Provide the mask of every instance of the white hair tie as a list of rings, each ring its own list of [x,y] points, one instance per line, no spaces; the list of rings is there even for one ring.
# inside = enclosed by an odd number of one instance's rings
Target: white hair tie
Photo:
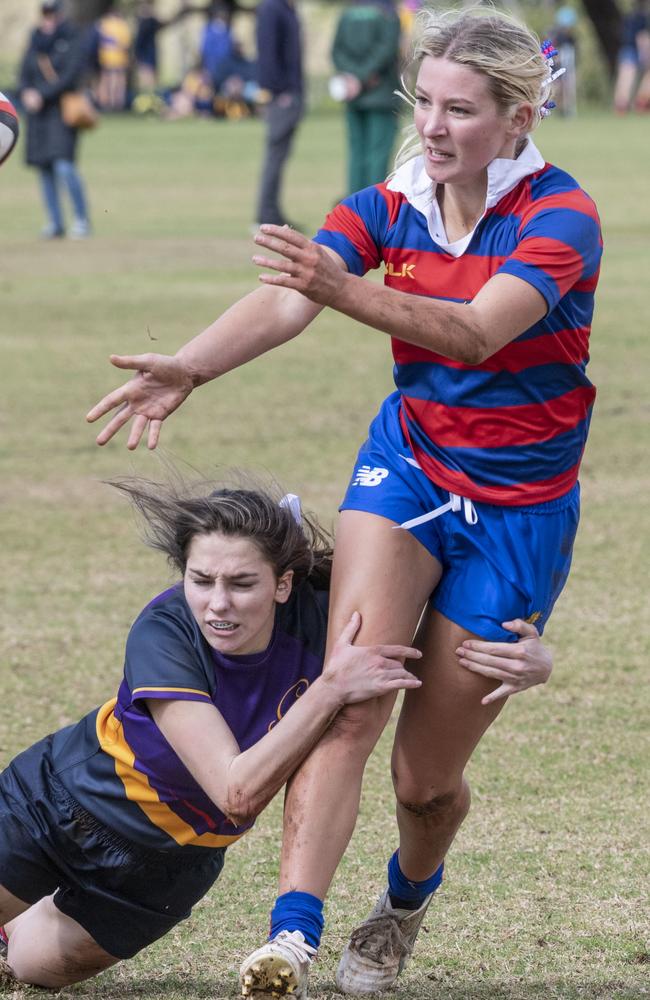
[[[302,520],[301,501],[299,496],[291,493],[289,493],[284,495],[280,501],[279,507],[288,509],[297,524],[301,526]]]

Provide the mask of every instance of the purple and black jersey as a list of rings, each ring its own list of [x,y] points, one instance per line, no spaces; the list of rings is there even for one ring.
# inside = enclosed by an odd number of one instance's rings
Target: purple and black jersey
[[[117,696],[74,725],[54,734],[53,763],[59,779],[78,802],[106,826],[117,829],[132,842],[158,849],[187,845],[223,848],[237,839],[253,825],[234,826],[202,790],[157,727],[146,707],[146,700],[156,698],[201,701],[214,704],[229,725],[242,751],[262,739],[322,671],[327,623],[327,594],[316,591],[307,582],[294,590],[288,603],[277,607],[274,632],[269,647],[261,653],[226,658],[208,645],[187,605],[181,583],[160,595],[141,612],[127,639],[124,676]]]

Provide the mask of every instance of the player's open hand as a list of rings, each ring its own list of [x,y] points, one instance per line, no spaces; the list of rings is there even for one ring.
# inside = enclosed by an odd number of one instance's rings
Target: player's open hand
[[[322,305],[333,305],[342,282],[342,269],[332,254],[290,227],[264,224],[254,238],[257,245],[280,255],[273,257],[256,254],[252,259],[255,264],[279,273],[259,275],[259,279],[263,284],[278,285],[297,290],[311,300]]]
[[[535,626],[520,619],[503,623],[502,627],[520,636],[517,643],[465,640],[456,651],[460,665],[472,671],[501,682],[500,686],[483,698],[481,704],[486,705],[497,700],[522,691],[534,685],[546,683],[552,671],[553,661],[551,652],[543,643]]]
[[[112,410],[117,411],[96,438],[97,445],[105,445],[127,422],[132,421],[127,442],[127,448],[134,450],[147,430],[147,447],[154,449],[158,443],[162,421],[179,407],[195,387],[192,378],[184,363],[176,357],[149,353],[135,356],[110,356],[111,363],[117,368],[136,371],[133,378],[106,396],[90,410],[86,417],[87,422],[94,422]]]
[[[421,652],[414,648],[397,645],[354,646],[353,643],[361,624],[361,617],[356,611],[343,630],[325,665],[322,676],[324,681],[335,686],[340,694],[342,705],[362,701],[404,688],[419,688],[422,682],[404,666],[403,659],[421,659]]]

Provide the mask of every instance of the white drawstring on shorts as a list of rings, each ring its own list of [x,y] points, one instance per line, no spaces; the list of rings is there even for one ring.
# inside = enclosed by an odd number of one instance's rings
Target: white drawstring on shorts
[[[466,522],[471,525],[476,524],[478,520],[478,515],[471,500],[450,492],[449,501],[433,510],[394,527],[400,529],[409,529],[418,526],[436,518],[449,511],[458,512],[462,507]],[[409,464],[421,470],[421,467],[417,461],[407,456],[399,455]]]
[[[471,525],[476,524],[478,520],[478,515],[472,501],[468,499],[450,492],[448,502],[429,512],[407,521],[399,525],[394,526],[395,528],[408,529],[418,526],[436,518],[449,511],[456,512],[460,510],[462,505],[466,522]]]

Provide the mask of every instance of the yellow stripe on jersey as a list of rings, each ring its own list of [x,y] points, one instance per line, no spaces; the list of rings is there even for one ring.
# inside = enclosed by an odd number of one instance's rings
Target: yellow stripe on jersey
[[[210,695],[207,692],[196,689],[176,687],[160,686],[144,686],[133,689],[132,696],[144,691],[186,693],[197,694],[202,696],[211,701]]]
[[[114,759],[116,772],[124,786],[126,797],[138,805],[153,824],[163,831],[181,846],[189,845],[211,847],[224,847],[239,839],[243,834],[229,836],[207,833],[200,835],[165,803],[161,801],[156,791],[151,786],[148,777],[134,767],[135,756],[125,739],[122,723],[118,721],[114,714],[114,708],[118,699],[114,698],[107,702],[98,710],[96,724],[97,737],[102,750]]]

